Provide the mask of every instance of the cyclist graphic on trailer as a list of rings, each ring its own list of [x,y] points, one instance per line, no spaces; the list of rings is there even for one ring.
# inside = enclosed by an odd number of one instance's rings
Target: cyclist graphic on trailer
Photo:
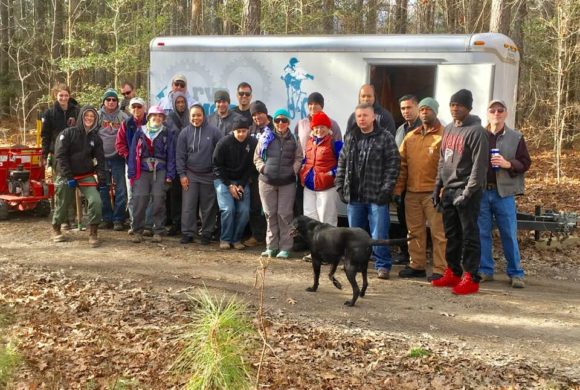
[[[301,85],[302,81],[308,79],[313,80],[314,76],[308,73],[298,66],[299,61],[296,57],[292,57],[284,68],[281,78],[285,83],[287,96],[287,107],[292,119],[300,112],[301,118],[306,117],[307,113],[306,107],[307,101],[307,93],[301,90]]]

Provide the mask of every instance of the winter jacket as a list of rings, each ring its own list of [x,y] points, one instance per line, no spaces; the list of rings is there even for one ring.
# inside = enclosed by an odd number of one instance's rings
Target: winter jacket
[[[186,105],[185,111],[181,113],[178,112],[175,106],[175,103],[178,97],[182,97],[186,98],[185,94],[181,92],[176,92],[172,94],[173,98],[173,110],[167,114],[167,117],[165,125],[169,128],[168,129],[174,133],[174,140],[176,140],[180,133],[183,128],[189,125],[190,120],[188,107]]]
[[[67,127],[74,127],[79,113],[79,106],[75,99],[71,98],[70,97],[67,109],[63,110],[58,101],[54,102],[54,105],[45,112],[42,118],[41,138],[42,140],[42,155],[45,159],[50,153],[55,153],[55,143],[58,135]]]
[[[307,118],[304,118],[299,121],[294,129],[294,133],[299,140],[304,151],[306,149],[306,145],[309,140],[311,136],[311,130],[310,123],[311,119],[309,115]],[[336,141],[342,141],[342,134],[339,126],[336,121],[330,118],[331,124],[332,138]]]
[[[216,127],[209,125],[205,116],[201,127],[195,127],[191,123],[180,132],[176,146],[176,169],[179,177],[185,177],[188,171],[196,175],[209,176],[213,176],[213,152],[218,142],[222,137],[221,133]]]
[[[338,158],[342,145],[342,141],[335,141],[332,135],[327,135],[321,139],[313,136],[310,137],[306,145],[304,162],[300,171],[300,181],[303,186],[313,191],[322,191],[334,186]]]
[[[227,114],[224,118],[220,116],[217,111],[210,115],[208,119],[209,124],[219,129],[223,136],[226,136],[232,133],[233,129],[232,128],[234,119],[237,114],[230,110],[228,110]]]
[[[346,133],[343,147],[339,156],[337,172],[335,183],[337,190],[347,202],[355,201],[363,203],[372,203],[382,205],[388,204],[396,183],[399,171],[400,161],[399,152],[396,147],[394,136],[380,128],[375,119],[374,130],[370,133],[364,135],[356,124]]]
[[[244,111],[240,110],[239,106],[237,106],[231,110],[237,114],[241,115],[245,117],[251,122],[253,121],[253,119],[250,110],[248,109]]]
[[[396,186],[394,193],[398,195],[405,191],[416,192],[432,192],[435,186],[439,157],[444,128],[438,121],[433,127],[427,130],[425,134],[422,134],[423,130],[422,126],[415,129],[406,135],[399,149],[401,157],[400,171]]]
[[[117,156],[117,151],[115,147],[118,132],[122,124],[129,116],[118,108],[112,113],[107,113],[103,106],[99,111],[100,125],[99,134],[103,142],[103,148],[106,158],[109,158]]]
[[[376,100],[373,107],[375,114],[375,120],[377,123],[379,128],[386,130],[395,138],[396,134],[396,125],[393,118],[392,114],[387,110],[381,106]],[[347,124],[347,129],[351,129],[356,124],[355,115],[354,111],[349,118]]]
[[[175,177],[175,157],[174,142],[172,139],[172,133],[165,126],[157,132],[153,140],[146,135],[146,125],[139,127],[132,140],[131,146],[129,150],[128,165],[128,175],[129,179],[138,180],[142,171],[150,172],[164,170],[166,180],[173,180]]]
[[[98,134],[99,126],[97,119],[92,127],[86,131],[84,127],[82,118],[85,112],[90,110],[94,112],[96,118],[98,118],[97,110],[90,106],[84,106],[80,111],[77,121],[77,126],[67,128],[61,132],[55,145],[55,151],[56,169],[58,176],[62,177],[68,180],[78,176],[97,173],[99,183],[106,183],[105,166],[105,159],[102,145],[102,141]]]
[[[167,96],[163,97],[157,104],[162,107],[167,114],[173,110],[174,110],[174,104],[173,106],[174,98],[175,93],[182,93],[181,91],[173,92],[175,91],[170,91]],[[185,95],[187,102],[187,110],[196,104],[200,104],[190,95],[189,91],[186,91]]]
[[[131,116],[122,123],[117,135],[115,146],[117,153],[127,161],[129,154],[129,150],[134,136],[137,131],[146,121],[145,115],[140,121],[137,121],[135,117]]]
[[[405,121],[402,125],[397,128],[395,138],[396,144],[399,149],[404,139],[408,133],[422,125],[420,118],[418,118],[410,125]]]
[[[487,130],[481,126],[481,121],[479,117],[473,115],[469,115],[458,127],[453,122],[446,126],[442,141],[438,166],[438,173],[436,184],[438,188],[463,189],[463,195],[467,198],[485,187],[488,162],[489,146]]]
[[[259,180],[274,186],[280,186],[290,184],[296,182],[296,176],[300,169],[303,156],[302,149],[293,134],[289,131],[282,135],[274,131],[267,131],[273,135],[273,139],[265,149],[265,131],[261,136],[255,151],[254,158],[254,163],[259,173]]]
[[[247,137],[244,142],[240,142],[231,134],[222,138],[217,144],[213,154],[213,170],[216,178],[221,180],[224,184],[228,186],[235,180],[242,186],[246,185],[256,169],[253,163],[254,152],[258,141],[253,137]]]

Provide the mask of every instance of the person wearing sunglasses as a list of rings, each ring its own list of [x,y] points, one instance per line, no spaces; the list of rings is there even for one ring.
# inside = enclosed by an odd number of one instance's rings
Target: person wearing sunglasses
[[[521,266],[519,249],[517,237],[517,214],[515,196],[524,194],[524,174],[530,168],[531,160],[523,135],[519,132],[507,126],[505,122],[508,115],[507,106],[503,100],[492,100],[488,106],[487,117],[488,121],[487,130],[490,151],[495,149],[500,152],[489,153],[487,176],[487,183],[481,200],[480,213],[478,218],[479,234],[481,245],[481,255],[479,269],[482,281],[491,281],[494,277],[494,260],[492,250],[492,232],[494,219],[499,231],[504,255],[507,261],[506,273],[513,288],[525,288],[524,272]]]
[[[103,229],[113,229],[117,231],[124,230],[125,215],[127,198],[126,183],[125,159],[119,155],[115,146],[118,133],[122,123],[129,118],[127,114],[120,110],[119,101],[119,97],[116,91],[112,88],[106,90],[102,98],[102,105],[99,111],[99,118],[101,126],[99,130],[99,135],[103,142],[103,148],[105,156],[105,168],[107,175],[106,185],[99,189],[102,201],[102,216],[103,220],[100,226]],[[111,197],[109,186],[114,185],[114,200]]]
[[[444,226],[447,243],[445,256],[448,265],[444,272],[443,277],[431,282],[434,287],[452,287],[452,294],[461,295],[478,293],[480,280],[479,269],[481,249],[478,225],[477,223],[482,195],[485,185],[488,165],[489,143],[486,129],[482,127],[480,118],[471,114],[473,99],[471,91],[462,88],[451,96],[449,105],[453,122],[446,126],[441,145],[437,177],[432,197],[433,205],[442,209]]]
[[[250,84],[246,82],[241,82],[237,88],[237,94],[238,106],[233,109],[234,112],[243,116],[247,118],[251,123],[252,119],[252,115],[250,109],[251,100],[252,94],[252,88]]]
[[[127,114],[130,114],[129,110],[130,110],[130,100],[136,96],[135,88],[133,84],[130,82],[126,81],[121,84],[121,95],[123,96],[123,100],[121,101],[120,106],[121,111],[127,112]]]
[[[296,187],[296,178],[301,166],[303,154],[300,144],[290,130],[290,113],[285,109],[278,109],[274,115],[274,130],[266,128],[260,137],[254,155],[254,163],[259,174],[259,192],[267,224],[266,242],[267,248],[261,255],[267,257],[276,257],[285,259],[289,258],[289,253],[293,245],[293,239],[290,233],[293,216],[293,209]]]
[[[158,105],[162,107],[166,113],[168,115],[173,109],[174,93],[179,92],[185,94],[187,101],[187,107],[188,109],[195,104],[197,104],[197,102],[190,94],[187,88],[187,78],[182,74],[177,74],[172,77],[171,84],[171,88],[170,92],[159,101]]]

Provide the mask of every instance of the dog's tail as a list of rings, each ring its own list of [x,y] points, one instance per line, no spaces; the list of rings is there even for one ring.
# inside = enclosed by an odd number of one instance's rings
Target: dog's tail
[[[370,243],[371,246],[387,246],[400,244],[408,241],[414,237],[406,237],[408,238],[387,239],[382,239],[376,240],[372,239]]]

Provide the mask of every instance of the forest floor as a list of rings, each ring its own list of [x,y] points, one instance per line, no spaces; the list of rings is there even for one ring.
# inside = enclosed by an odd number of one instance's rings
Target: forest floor
[[[477,389],[580,388],[580,257],[574,236],[546,250],[534,242],[532,233],[520,233],[522,263],[526,273],[527,288],[518,291],[509,286],[500,247],[495,249],[498,262],[496,281],[482,284],[480,294],[462,297],[453,296],[448,289],[434,289],[424,280],[404,280],[396,276],[401,267],[394,266],[391,281],[377,280],[371,272],[368,294],[352,308],[343,306],[350,289],[336,290],[324,276],[317,294],[304,291],[312,279],[311,265],[297,258],[290,260],[270,260],[265,273],[264,296],[269,339],[259,387],[278,389]],[[180,245],[177,238],[165,238],[162,244],[131,244],[125,232],[101,231],[102,247],[95,249],[88,248],[87,232],[69,231],[67,243],[54,244],[50,239],[50,221],[22,213],[0,223],[0,347],[9,342],[15,345],[22,360],[6,387],[10,389],[142,389],[180,388],[188,379],[169,369],[181,350],[194,307],[188,297],[205,287],[213,294],[235,295],[248,304],[253,317],[260,304],[260,289],[255,286],[261,249],[221,251],[218,246]],[[545,208],[580,212],[580,153],[566,152],[564,159],[565,184],[555,185],[547,152],[533,152],[534,165],[527,179],[527,194],[519,201],[519,209],[532,212],[537,203]],[[247,357],[255,369],[260,359],[260,346]],[[348,287],[345,276],[339,271],[338,278]]]

